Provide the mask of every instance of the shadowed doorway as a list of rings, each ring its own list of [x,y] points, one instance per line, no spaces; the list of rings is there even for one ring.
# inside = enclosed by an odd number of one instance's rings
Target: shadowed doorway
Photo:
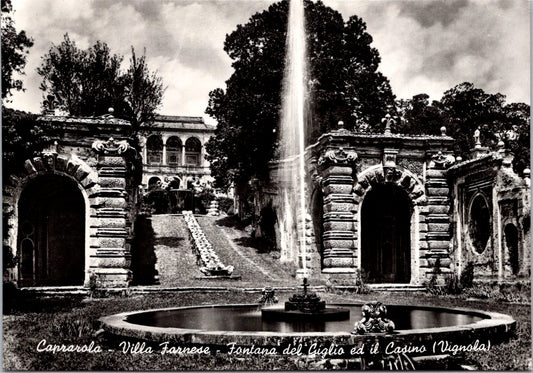
[[[50,286],[83,285],[85,274],[85,205],[83,197],[75,182],[66,177],[55,175],[45,175],[37,178],[29,183],[22,193],[18,203],[19,219],[18,246],[20,259],[19,266],[19,277],[21,286]]]
[[[407,193],[397,186],[387,185],[375,185],[366,195],[362,205],[361,222],[361,265],[363,270],[368,277],[368,281],[374,283],[409,283],[411,274],[410,262],[411,258],[410,232],[411,206]]]

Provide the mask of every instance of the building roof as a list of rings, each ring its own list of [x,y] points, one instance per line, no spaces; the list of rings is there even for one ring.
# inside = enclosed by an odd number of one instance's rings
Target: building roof
[[[154,122],[153,121],[152,127],[156,128],[172,130],[195,130],[210,131],[214,131],[216,127],[214,125],[206,124],[202,117],[179,116],[161,115],[156,115]]]

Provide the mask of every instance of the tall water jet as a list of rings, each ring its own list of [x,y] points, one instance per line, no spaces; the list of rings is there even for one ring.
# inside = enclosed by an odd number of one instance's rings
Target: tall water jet
[[[280,153],[281,157],[279,177],[278,183],[281,197],[281,212],[279,220],[280,243],[282,248],[282,260],[288,261],[297,260],[299,264],[299,275],[304,278],[307,274],[307,265],[306,261],[307,251],[306,236],[305,232],[306,228],[305,165],[304,153],[305,149],[305,125],[307,94],[306,40],[305,29],[304,6],[303,0],[290,0],[287,33],[285,70],[284,74],[281,118],[280,129]]]

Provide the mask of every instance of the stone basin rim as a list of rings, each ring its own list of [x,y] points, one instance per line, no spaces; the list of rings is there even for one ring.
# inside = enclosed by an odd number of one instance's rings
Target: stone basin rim
[[[510,331],[516,326],[516,321],[510,316],[505,314],[468,308],[455,308],[423,306],[414,306],[397,304],[387,305],[393,307],[406,307],[421,310],[441,311],[466,314],[482,317],[482,320],[468,324],[443,327],[397,330],[392,334],[370,333],[363,335],[354,335],[349,332],[284,332],[262,331],[229,331],[221,330],[209,331],[201,329],[193,329],[169,327],[157,327],[131,323],[126,320],[128,316],[144,313],[206,308],[231,307],[248,307],[259,306],[255,303],[237,304],[212,304],[142,310],[116,314],[99,318],[102,328],[110,333],[127,337],[135,337],[143,339],[158,340],[162,337],[180,336],[189,337],[204,337],[222,336],[227,337],[236,336],[250,338],[262,338],[277,337],[281,338],[318,337],[340,337],[356,341],[368,338],[392,338],[414,336],[422,337],[427,334],[432,340],[440,335],[445,335],[456,332],[464,332],[503,327],[505,331]],[[329,303],[328,306],[361,306],[365,303]]]

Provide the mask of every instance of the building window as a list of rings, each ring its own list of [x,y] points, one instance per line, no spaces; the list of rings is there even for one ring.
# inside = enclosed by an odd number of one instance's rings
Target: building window
[[[185,147],[186,155],[185,160],[185,164],[191,166],[200,166],[200,162],[201,144],[199,139],[192,137],[186,140]]]
[[[484,252],[491,234],[490,213],[489,207],[485,198],[481,195],[477,195],[473,200],[470,207],[470,212],[469,231],[471,240],[472,240],[474,251],[479,254]]]
[[[166,143],[166,149],[167,165],[180,165],[181,163],[182,144],[181,141],[178,137],[173,136],[168,139]]]
[[[163,143],[161,137],[157,136],[150,136],[147,141],[146,145],[147,151],[147,164],[162,164]]]

